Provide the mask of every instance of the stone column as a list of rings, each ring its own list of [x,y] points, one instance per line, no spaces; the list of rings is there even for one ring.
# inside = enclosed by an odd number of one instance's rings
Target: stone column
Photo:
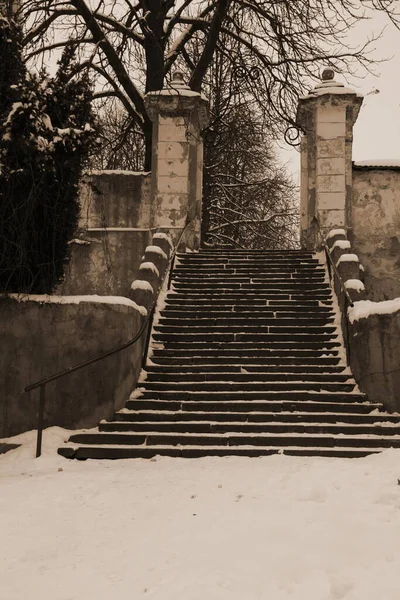
[[[203,143],[200,131],[208,125],[209,117],[208,109],[209,103],[205,97],[193,91],[184,83],[182,73],[176,72],[169,86],[163,90],[148,93],[145,97],[145,106],[153,125],[152,158],[152,194],[151,227],[173,233],[174,229],[180,230],[185,225],[187,218],[191,221],[190,234],[186,239],[186,245],[193,250],[200,246],[200,226],[202,205]]]
[[[352,165],[352,150],[353,128],[362,103],[362,96],[334,80],[334,72],[330,69],[325,69],[322,74],[322,81],[307,96],[300,99],[297,114],[298,123],[305,133],[301,143],[301,246],[310,249],[315,247],[316,241],[312,218],[316,217],[324,233],[337,227],[348,229],[351,225]]]

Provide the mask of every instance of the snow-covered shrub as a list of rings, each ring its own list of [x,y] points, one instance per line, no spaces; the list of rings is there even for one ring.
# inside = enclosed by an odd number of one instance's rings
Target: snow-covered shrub
[[[87,76],[74,74],[73,47],[67,47],[59,63],[58,73],[51,79],[44,72],[39,75],[30,74],[23,64],[18,26],[2,17],[0,21],[0,247],[0,292],[49,293],[62,278],[70,247],[68,243],[76,229],[79,212],[79,179],[90,149],[94,145],[95,135],[94,118],[91,109],[91,92]]]

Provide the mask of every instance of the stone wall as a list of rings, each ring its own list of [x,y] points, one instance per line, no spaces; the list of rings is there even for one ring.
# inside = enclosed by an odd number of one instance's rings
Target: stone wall
[[[0,353],[0,373],[2,384],[0,403],[0,437],[10,436],[37,427],[38,390],[26,394],[23,388],[34,382],[97,355],[113,346],[126,342],[138,332],[143,318],[134,302],[124,298],[97,299],[64,298],[40,296],[33,297],[25,296],[20,302],[15,298],[5,296],[0,299],[0,334],[2,346],[6,351]],[[45,418],[45,426],[57,425],[69,428],[96,426],[100,419],[112,417],[113,411],[123,406],[136,382],[141,363],[142,341],[101,361],[47,385],[46,390],[47,396]]]
[[[151,233],[149,229],[130,231],[110,228],[96,231],[88,230],[85,236],[85,244],[80,239],[73,243],[71,258],[66,270],[66,277],[64,283],[59,286],[57,293],[63,295],[88,294],[128,296],[131,284],[137,273],[146,246],[150,243]]]
[[[151,181],[149,173],[137,173],[122,171],[99,171],[84,177],[81,186],[81,216],[76,237],[72,242],[71,259],[67,267],[65,280],[56,292],[61,295],[87,294],[110,295],[122,295],[127,296],[132,282],[137,272],[145,248],[151,241],[150,221]]]
[[[135,228],[139,227],[150,228],[150,221],[151,199],[150,195],[151,187],[151,173],[122,171],[93,171],[84,177],[81,184],[81,216],[79,224],[80,229],[85,230],[95,228],[112,227]]]
[[[341,325],[349,363],[361,391],[367,394],[370,401],[380,403],[390,412],[400,412],[400,298],[384,302],[374,302],[365,299],[366,291],[363,283],[365,271],[349,241],[345,229],[338,229],[330,232],[327,237],[327,245],[332,259],[336,267],[353,306],[350,306],[347,298],[336,277],[331,280],[337,297],[341,315]]]
[[[392,412],[400,412],[400,300],[397,300],[397,310],[391,310],[386,314],[376,314],[373,310],[380,311],[390,302],[373,303],[366,301],[356,303],[355,308],[349,311],[350,315],[349,332],[351,366],[355,377],[360,387],[368,396],[369,401],[383,403],[386,409]]]
[[[359,166],[355,165],[353,169],[353,185],[351,223],[352,242],[365,270],[365,285],[369,299],[376,301],[388,300],[400,296],[400,167],[383,167]]]

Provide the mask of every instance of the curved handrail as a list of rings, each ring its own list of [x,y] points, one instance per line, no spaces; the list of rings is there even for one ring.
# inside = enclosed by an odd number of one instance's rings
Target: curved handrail
[[[140,339],[144,332],[147,326],[151,327],[151,323],[160,293],[163,287],[167,276],[173,267],[173,265],[178,248],[182,240],[183,236],[191,221],[187,220],[182,230],[169,259],[166,269],[155,294],[153,301],[141,326],[137,334],[132,338],[126,342],[110,349],[92,358],[65,369],[45,378],[35,382],[25,387],[23,391],[28,392],[35,389],[40,388],[40,397],[38,421],[38,435],[37,442],[36,457],[41,456],[41,441],[43,426],[43,422],[45,395],[44,391],[47,384],[101,360],[126,348],[132,345]]]
[[[317,225],[319,236],[320,234],[321,242],[334,273],[338,280],[340,286],[350,306],[353,308],[354,304],[351,298],[347,289],[344,284],[343,280],[334,262],[329,248],[325,240],[320,227],[317,217],[314,216],[312,220]]]

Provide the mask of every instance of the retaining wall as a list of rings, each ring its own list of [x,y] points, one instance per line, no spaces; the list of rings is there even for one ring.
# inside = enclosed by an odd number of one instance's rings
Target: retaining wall
[[[0,374],[2,382],[0,405],[0,437],[5,437],[36,428],[39,390],[24,393],[24,388],[31,383],[90,358],[112,347],[127,341],[139,330],[142,317],[132,301],[125,298],[108,298],[108,303],[87,299],[79,303],[79,298],[63,298],[61,304],[58,298],[42,296],[31,297],[25,296],[21,302],[10,296],[0,298],[0,333],[2,348],[6,350],[0,353]],[[92,427],[97,425],[100,419],[111,417],[114,411],[123,406],[136,382],[141,363],[142,342],[119,353],[47,385],[46,394],[45,426],[57,425],[69,428]]]

